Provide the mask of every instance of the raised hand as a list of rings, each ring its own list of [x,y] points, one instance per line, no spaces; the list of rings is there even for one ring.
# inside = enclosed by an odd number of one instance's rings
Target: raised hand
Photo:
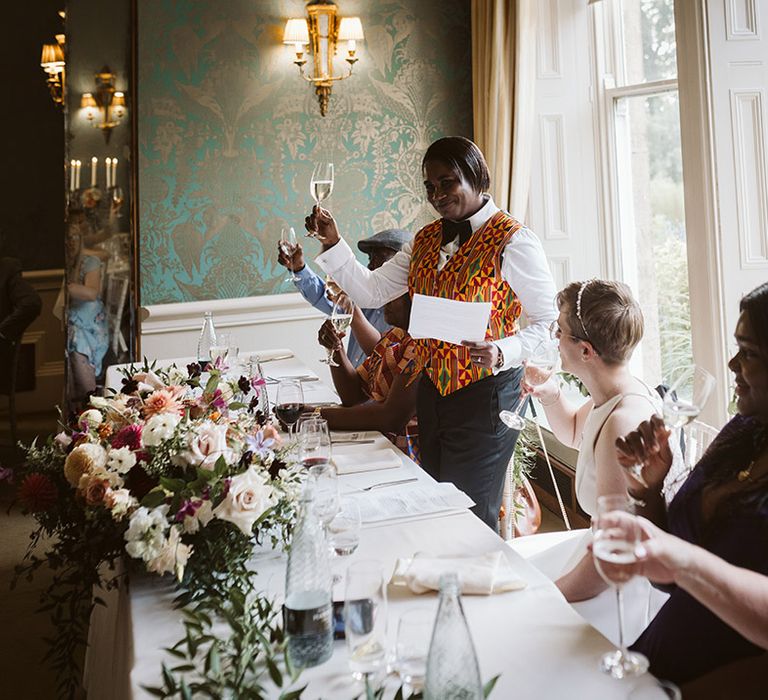
[[[334,328],[331,320],[327,319],[320,328],[318,334],[318,340],[321,345],[329,350],[337,351],[343,348],[342,339],[345,335],[344,333],[338,334]]]
[[[319,240],[323,245],[324,250],[330,248],[338,242],[340,237],[335,220],[329,211],[317,205],[314,206],[311,214],[305,218],[305,227],[309,234]]]
[[[297,243],[290,256],[284,252],[283,246],[278,242],[278,263],[284,267],[295,272],[300,272],[305,266],[302,245]]]
[[[650,419],[641,423],[636,430],[616,440],[617,458],[619,462],[632,482],[632,489],[645,486],[632,475],[631,468],[638,464],[642,464],[642,476],[649,488],[660,489],[673,461],[672,451],[669,442],[670,431],[666,427],[662,417],[653,414]]]

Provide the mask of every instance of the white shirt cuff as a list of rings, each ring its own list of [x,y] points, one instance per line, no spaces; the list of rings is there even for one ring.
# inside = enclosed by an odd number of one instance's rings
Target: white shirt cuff
[[[496,374],[521,365],[522,361],[522,354],[523,348],[520,339],[515,336],[510,336],[493,341],[503,354],[504,360],[503,365],[499,368],[494,368],[492,373]]]
[[[325,273],[331,275],[351,261],[355,259],[354,253],[342,237],[336,244],[327,250],[321,253],[315,258],[315,262],[321,267]]]

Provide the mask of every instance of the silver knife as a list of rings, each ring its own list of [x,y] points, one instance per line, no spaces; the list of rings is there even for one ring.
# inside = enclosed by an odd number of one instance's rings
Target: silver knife
[[[413,478],[383,482],[364,487],[359,490],[363,491],[368,491],[384,487],[403,484],[418,481],[418,478],[413,477]]]

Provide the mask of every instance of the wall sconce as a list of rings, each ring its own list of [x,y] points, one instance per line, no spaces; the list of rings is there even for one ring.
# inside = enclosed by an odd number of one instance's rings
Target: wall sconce
[[[364,40],[362,24],[359,17],[338,17],[337,6],[329,0],[316,0],[307,4],[308,19],[300,18],[292,18],[287,20],[284,33],[283,43],[293,45],[295,54],[294,62],[303,78],[315,86],[322,116],[326,116],[333,83],[350,77],[356,62],[356,42]],[[347,41],[347,55],[345,59],[349,65],[349,71],[344,75],[333,75],[333,59],[336,54],[338,42]],[[304,47],[310,44],[314,63],[314,76],[306,75],[304,69],[307,60]]]
[[[63,104],[65,85],[65,56],[64,52],[65,38],[65,34],[56,34],[56,43],[47,43],[42,46],[41,60],[40,64],[47,77],[46,82],[50,92],[51,97],[58,106]]]
[[[115,89],[116,74],[112,72],[106,65],[95,75],[96,87],[94,92],[83,93],[81,100],[81,109],[85,110],[85,116],[94,127],[101,129],[105,137],[107,144],[110,138],[112,129],[119,124],[126,111],[126,106],[124,93]],[[100,120],[95,119],[101,114]]]

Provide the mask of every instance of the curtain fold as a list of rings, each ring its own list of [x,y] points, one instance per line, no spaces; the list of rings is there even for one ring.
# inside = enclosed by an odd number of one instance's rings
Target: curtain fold
[[[535,127],[536,33],[536,11],[535,0],[472,0],[471,10],[472,30],[472,59],[474,139],[486,156],[491,174],[491,192],[498,206],[506,210],[521,221],[525,220],[529,188]]]

